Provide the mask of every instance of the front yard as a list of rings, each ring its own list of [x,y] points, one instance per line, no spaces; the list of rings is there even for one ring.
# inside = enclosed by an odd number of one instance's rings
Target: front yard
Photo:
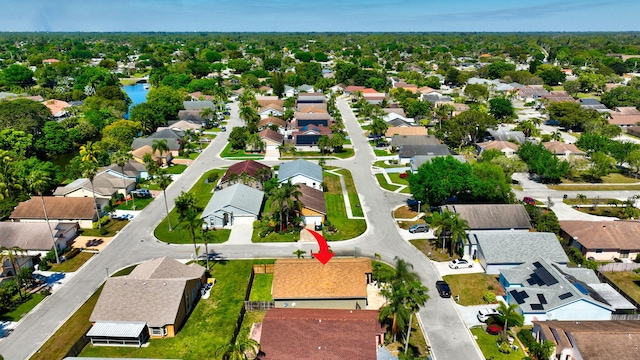
[[[78,236],[79,235],[83,236],[104,237],[111,237],[116,235],[116,233],[126,226],[129,222],[128,220],[122,220],[110,219],[106,224],[101,227],[107,230],[106,234],[102,235],[98,229],[80,229]]]
[[[240,160],[250,159],[257,160],[264,158],[264,153],[256,153],[246,152],[243,150],[236,150],[232,149],[230,142],[223,150],[220,154],[220,157],[225,158]]]
[[[251,260],[247,261],[236,261],[216,262],[211,269],[212,277],[216,278],[216,283],[212,289],[210,298],[200,300],[183,327],[175,338],[155,339],[151,340],[148,347],[123,347],[87,346],[80,355],[84,357],[119,357],[142,358],[171,358],[194,359],[220,359],[214,355],[216,350],[229,342],[238,316],[242,307],[247,286],[253,264],[262,263],[273,263],[273,260]]]
[[[90,252],[81,252],[75,256],[71,259],[65,261],[59,264],[55,263],[51,263],[51,267],[47,271],[60,272],[75,272],[90,259],[93,257],[94,253]]]
[[[450,285],[452,296],[460,295],[458,303],[463,306],[479,305],[488,304],[482,297],[488,292],[492,292],[496,295],[506,295],[498,280],[498,276],[481,273],[476,273],[472,274],[448,275],[442,278]],[[480,264],[476,264],[473,266],[481,266]]]
[[[0,316],[0,321],[9,321],[16,322],[21,320],[21,318],[27,314],[45,298],[45,295],[38,293],[30,294],[25,298],[26,300],[18,306]],[[16,299],[18,302],[18,297],[16,294]]]
[[[324,193],[325,197],[327,213],[327,221],[336,228],[337,232],[333,233],[329,233],[325,232],[325,239],[334,241],[351,239],[360,235],[366,230],[366,221],[363,219],[348,219],[339,176],[329,173],[325,171],[323,175],[325,185],[328,191]],[[347,177],[346,172],[342,172],[349,190],[349,184],[354,184],[349,172]],[[356,206],[360,202],[354,203],[352,202],[351,206],[352,210],[359,209],[358,213],[354,212],[354,216],[363,216],[358,214],[362,214],[362,209]],[[348,199],[357,199],[356,194],[350,195]]]
[[[488,334],[484,328],[480,327],[471,328],[471,333],[477,338],[477,342],[485,358],[497,360],[520,360],[526,357],[524,352],[517,342],[517,341],[513,343],[518,346],[518,350],[512,351],[508,354],[500,352],[497,344],[498,336],[494,335]]]
[[[449,261],[453,260],[454,258],[449,256],[447,252],[442,253],[439,247],[439,243],[437,239],[418,239],[408,241],[429,258],[432,260],[440,262]]]

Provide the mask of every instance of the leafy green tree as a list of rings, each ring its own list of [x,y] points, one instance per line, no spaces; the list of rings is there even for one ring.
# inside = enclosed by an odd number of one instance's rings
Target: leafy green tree
[[[503,74],[508,71],[514,71],[516,68],[515,64],[507,63],[503,61],[492,62],[488,67],[488,76],[492,79],[497,79],[502,78]]]
[[[576,97],[577,95],[580,91],[580,85],[578,81],[574,80],[568,80],[564,82],[563,81],[563,86],[564,90],[572,96]]]
[[[122,119],[114,122],[108,125],[103,129],[102,134],[101,146],[107,150],[116,151],[123,148],[128,149],[137,135],[142,132],[142,127],[140,123],[136,121]]]
[[[271,77],[271,83],[274,95],[278,96],[278,98],[282,98],[284,94],[285,86],[284,78],[280,72],[274,72]]]
[[[551,86],[555,86],[565,81],[566,75],[562,72],[560,67],[547,64],[543,64],[537,68],[536,75],[543,79],[545,84]]]
[[[72,147],[72,143],[64,126],[55,121],[48,121],[44,126],[42,135],[37,138],[35,145],[36,149],[41,153],[45,153],[47,157],[50,157],[67,153]]]
[[[469,181],[472,176],[472,172],[471,165],[460,162],[451,156],[445,157],[437,157],[421,165],[417,172],[409,176],[409,186],[415,199],[421,200],[424,205],[428,204],[432,206],[443,204],[447,198],[459,195],[469,189]]]
[[[569,164],[565,161],[559,160],[555,155],[550,152],[541,144],[535,145],[530,142],[523,143],[517,152],[520,157],[528,166],[531,172],[538,174],[543,182],[548,183],[557,183],[561,181],[562,177],[566,176],[569,170]]]
[[[510,119],[514,117],[515,113],[513,106],[510,100],[506,98],[499,97],[489,100],[490,109],[489,107],[489,113],[493,116],[498,120]]]
[[[567,129],[582,129],[588,121],[602,122],[602,118],[597,112],[582,108],[579,103],[573,102],[555,102],[547,105],[546,110],[550,119],[559,121],[559,125]]]
[[[468,84],[465,88],[464,93],[471,101],[476,102],[481,102],[485,100],[489,97],[489,91],[485,85],[479,84]]]
[[[0,150],[10,151],[14,152],[17,158],[25,158],[29,154],[33,153],[33,135],[21,130],[5,129],[0,131]]]
[[[228,141],[232,148],[237,150],[244,149],[246,146],[247,138],[247,134],[245,128],[241,127],[234,127],[229,135]]]
[[[256,358],[260,350],[260,344],[254,340],[247,337],[245,338],[237,337],[235,340],[217,349],[215,353],[224,360],[247,360]]]
[[[0,84],[4,84],[4,85],[9,87],[13,86],[24,87],[28,87],[34,83],[33,79],[34,73],[28,68],[24,66],[16,64],[13,64],[3,70],[0,74]]]
[[[99,150],[92,142],[89,142],[81,147],[79,152],[81,157],[82,172],[83,176],[89,179],[92,189],[92,193],[94,204],[95,209],[98,220],[98,227],[101,228],[101,224],[100,220],[101,216],[97,206],[94,183],[94,179],[97,174],[98,169],[98,165],[97,154]]]
[[[137,122],[139,122],[143,131],[148,134],[153,132],[159,126],[163,125],[165,121],[163,113],[156,111],[156,108],[151,104],[146,102],[135,105],[131,108],[130,115],[130,120]]]
[[[604,92],[605,87],[606,83],[606,79],[604,75],[592,73],[584,72],[578,76],[578,81],[580,85],[581,91],[586,92],[590,92],[595,91],[600,92]]]
[[[609,91],[603,94],[601,98],[601,102],[606,106],[611,109],[619,107],[633,106],[634,107],[640,108],[640,91],[634,87],[630,86],[620,86]]]
[[[11,129],[19,131],[24,131],[34,135],[39,135],[42,131],[46,122],[53,119],[51,112],[44,104],[28,99],[18,99],[10,101],[0,101],[0,129]]]
[[[179,110],[184,109],[183,104],[184,95],[180,91],[167,87],[153,87],[147,95],[147,102],[153,110],[160,114],[165,121],[176,119]]]
[[[541,343],[535,341],[529,348],[529,353],[537,360],[546,360],[551,358],[554,353],[555,349],[555,344],[549,340],[545,340]]]
[[[590,155],[591,166],[589,170],[591,177],[598,180],[610,173],[615,165],[615,160],[610,156],[602,152],[595,152]]]
[[[441,129],[436,132],[436,136],[451,147],[459,147],[477,143],[482,138],[489,127],[497,125],[496,119],[490,115],[478,110],[469,110],[455,116],[443,124]]]
[[[467,194],[463,194],[462,198],[468,198],[472,201],[478,201],[486,203],[511,203],[514,199],[514,195],[511,190],[511,179],[507,177],[501,166],[488,162],[480,162],[472,165],[472,170],[473,176],[470,180],[471,192]]]
[[[408,101],[408,106],[406,107],[407,115],[408,117],[412,117],[418,119],[430,117],[431,113],[431,107],[428,103],[418,100]]]

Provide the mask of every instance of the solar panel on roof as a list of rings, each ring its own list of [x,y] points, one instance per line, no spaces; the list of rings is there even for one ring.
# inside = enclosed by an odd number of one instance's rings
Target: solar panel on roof
[[[550,286],[558,283],[558,281],[554,276],[549,273],[547,269],[543,268],[537,268],[534,272],[541,280],[544,284],[545,285]]]
[[[541,268],[542,268],[542,266],[540,262],[534,262],[533,265],[536,269]]]
[[[540,304],[531,304],[531,309],[534,310],[544,310],[544,307]]]
[[[537,294],[538,299],[540,302],[540,304],[547,304],[546,298],[545,298],[544,294]]]
[[[579,283],[574,283],[573,285],[583,294],[587,295],[591,293],[581,284]]]
[[[524,303],[524,299],[521,296],[521,292],[520,294],[517,290],[514,290],[510,291],[510,293],[511,295],[517,303],[520,304]]]
[[[569,298],[573,296],[573,294],[569,292],[559,295],[559,298],[562,300]]]

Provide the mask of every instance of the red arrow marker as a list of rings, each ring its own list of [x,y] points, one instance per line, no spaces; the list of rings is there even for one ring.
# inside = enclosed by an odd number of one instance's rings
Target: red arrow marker
[[[324,265],[334,256],[334,253],[330,252],[326,239],[320,234],[312,230],[307,229],[315,238],[319,246],[320,252],[311,254]]]

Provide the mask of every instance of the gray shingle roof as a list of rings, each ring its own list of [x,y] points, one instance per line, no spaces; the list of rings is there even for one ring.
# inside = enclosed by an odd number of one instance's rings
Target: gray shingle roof
[[[49,251],[53,246],[50,232],[46,222],[0,222],[0,247],[10,248],[14,247],[18,247],[25,250],[42,251]],[[61,239],[61,235],[66,231],[72,227],[78,227],[77,223],[65,223],[50,221],[49,226],[53,231],[57,244]]]
[[[567,263],[568,259],[555,234],[551,233],[537,232],[488,231],[469,234],[470,242],[477,243],[485,259],[488,264],[514,264],[530,262],[542,257],[558,263]]]
[[[297,175],[303,175],[318,182],[323,182],[322,167],[306,160],[299,159],[290,162],[282,163],[278,172],[278,181],[283,182]]]
[[[204,101],[185,101],[184,100],[183,105],[186,110],[201,110],[205,108],[214,108],[214,105],[212,101],[206,100],[202,100]]]
[[[258,216],[260,212],[265,194],[261,191],[243,184],[235,184],[224,189],[216,191],[203,211],[201,217],[205,217],[213,215],[216,212],[227,207],[231,207],[240,209],[246,213]]]
[[[148,137],[146,138],[135,138],[132,143],[131,146],[132,149],[135,150],[142,147],[146,145],[152,146],[154,140],[160,140],[160,138],[154,138]],[[178,138],[167,138],[167,145],[171,151],[176,151],[181,149],[181,144]]]
[[[459,214],[461,218],[467,221],[471,230],[530,229],[531,225],[529,216],[523,204],[478,204],[476,205],[446,205],[445,208],[455,213]]]
[[[447,146],[443,144],[436,145],[402,145],[399,149],[399,158],[410,158],[415,156],[426,155],[446,156],[451,154]]]
[[[134,183],[135,179],[125,178],[123,182],[122,177],[114,175],[108,172],[101,172],[94,177],[93,186],[95,193],[104,196],[111,196],[123,188],[123,186],[128,187]],[[56,188],[53,194],[55,196],[64,196],[80,188],[83,188],[89,191],[92,191],[91,181],[87,178],[81,178],[67,185]]]
[[[393,135],[390,145],[398,147],[408,145],[440,145],[439,140],[433,136],[429,135]]]

